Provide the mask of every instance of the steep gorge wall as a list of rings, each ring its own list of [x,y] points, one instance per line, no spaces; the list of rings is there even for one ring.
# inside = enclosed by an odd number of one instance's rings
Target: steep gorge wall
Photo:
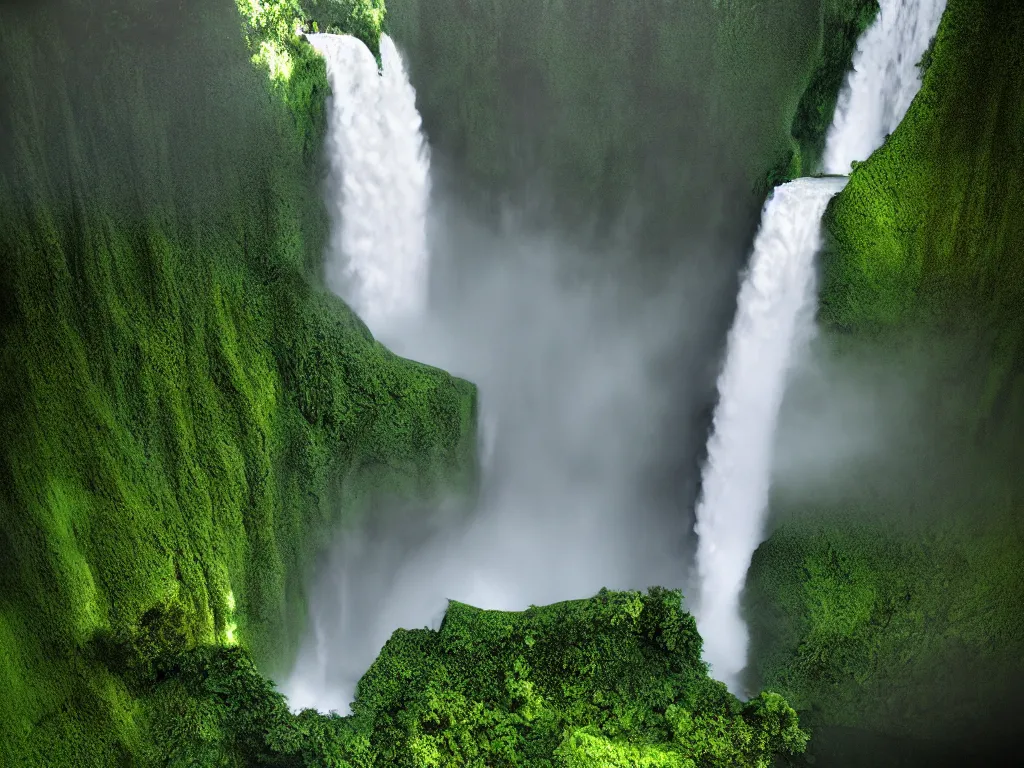
[[[475,387],[436,369],[398,358],[374,340],[357,316],[318,284],[327,222],[319,198],[319,147],[326,82],[322,61],[311,56],[293,60],[272,86],[266,71],[251,66],[238,10],[231,3],[111,1],[0,9],[0,63],[5,91],[0,123],[0,338],[0,432],[0,763],[7,765],[122,765],[143,754],[151,712],[132,691],[154,654],[201,644],[244,645],[270,673],[288,665],[304,623],[304,590],[314,556],[337,528],[400,500],[428,503],[471,491],[475,480]]]
[[[920,93],[902,123],[870,159],[856,167],[848,185],[827,209],[821,320],[829,330],[831,354],[851,371],[880,371],[915,382],[912,395],[901,409],[886,403],[887,391],[878,377],[863,379],[866,396],[898,415],[870,456],[838,468],[832,492],[778,495],[773,504],[779,527],[756,554],[748,582],[748,604],[758,648],[757,672],[763,684],[788,696],[828,738],[811,740],[850,758],[858,749],[896,753],[891,741],[873,741],[873,733],[915,740],[940,745],[930,764],[942,764],[975,753],[1000,764],[1020,764],[1012,734],[1020,730],[1021,716],[1012,702],[1023,678],[1024,625],[1019,608],[1024,597],[1024,488],[1019,471],[1024,445],[1024,365],[1024,216],[1024,7],[1011,1],[949,0]]]
[[[764,190],[754,190],[771,168],[787,162],[791,152],[790,123],[818,53],[822,0],[786,0],[768,5],[740,0],[675,0],[582,2],[523,0],[488,3],[441,0],[391,0],[388,19],[394,37],[407,51],[424,121],[437,163],[453,167],[459,182],[472,190],[466,199],[507,200],[543,225],[560,224],[607,237],[626,212],[641,219],[630,233],[643,247],[627,266],[635,272],[661,268],[662,250],[671,248],[674,259],[687,258],[686,245],[709,237],[709,221],[727,231],[715,234],[726,240],[740,218],[756,218]],[[828,0],[826,5],[847,6],[852,0]]]

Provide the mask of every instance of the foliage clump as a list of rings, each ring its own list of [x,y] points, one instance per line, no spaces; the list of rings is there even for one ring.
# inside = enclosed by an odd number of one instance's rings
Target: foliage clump
[[[274,92],[287,106],[294,124],[292,133],[296,148],[308,164],[316,162],[322,149],[325,130],[325,103],[329,88],[324,60],[302,36],[302,32],[318,31],[352,35],[360,38],[377,57],[386,14],[384,0],[236,0],[253,63],[268,73]]]
[[[386,9],[384,0],[302,0],[303,7],[307,10],[307,28],[316,25],[315,29],[323,32],[352,35],[363,41],[371,51],[378,55],[380,36],[385,31]]]
[[[654,588],[646,594],[601,591],[596,597],[516,612],[485,611],[452,601],[440,630],[397,630],[361,682],[351,716],[289,713],[284,699],[259,674],[242,649],[205,648],[175,656],[161,668],[148,693],[155,742],[164,754],[209,765],[303,765],[479,768],[523,765],[577,768],[600,766],[687,768],[723,765],[766,768],[777,754],[802,753],[808,739],[792,709],[779,694],[764,693],[744,705],[708,676],[693,618],[682,611],[680,593]]]
[[[776,752],[801,752],[808,736],[799,729],[795,713],[781,697],[766,692],[744,705],[710,677],[700,657],[702,645],[692,617],[682,610],[680,593],[653,587],[648,593],[602,591],[594,598],[532,608],[520,613],[481,610],[452,601],[439,632],[398,630],[360,683],[353,717],[373,724],[379,759],[393,766],[629,765],[672,766],[727,764],[739,766],[766,766]]]

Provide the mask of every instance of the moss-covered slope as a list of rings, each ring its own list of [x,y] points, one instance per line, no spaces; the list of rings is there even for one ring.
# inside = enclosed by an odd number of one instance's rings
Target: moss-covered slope
[[[872,330],[919,320],[960,327],[966,323],[999,325],[1021,339],[1020,298],[1024,285],[1019,247],[1024,240],[1024,219],[1018,215],[1024,198],[1019,170],[1024,164],[1024,106],[1019,95],[1024,91],[1024,11],[1019,3],[952,1],[944,17],[921,90],[902,123],[880,149],[853,172],[849,185],[828,209],[827,226],[833,242],[827,260],[821,315],[828,324],[845,329]]]
[[[847,483],[825,492],[776,499],[773,508],[782,525],[755,555],[748,584],[759,678],[808,712],[807,723],[921,738],[943,745],[949,760],[956,746],[1019,764],[1023,754],[1011,737],[1023,725],[1019,710],[1010,704],[1024,677],[1024,625],[1019,607],[1024,599],[1024,486],[1020,473],[1024,428],[1024,216],[1024,5],[1006,0],[949,0],[920,94],[886,144],[854,170],[849,184],[828,208],[821,319],[830,330],[831,352],[855,367],[861,354],[892,371],[909,371],[918,383],[904,429],[890,431],[869,457],[838,470]]]
[[[398,358],[377,343],[349,308],[316,285],[326,226],[317,188],[316,105],[323,102],[323,63],[292,73],[290,102],[249,61],[240,18],[232,2],[137,3],[116,1],[0,10],[0,61],[6,90],[0,115],[0,339],[0,764],[124,766],[141,753],[147,710],[131,692],[125,675],[156,651],[205,643],[243,643],[266,671],[287,663],[303,626],[304,588],[311,559],[332,531],[372,503],[394,498],[432,499],[449,490],[464,492],[473,484],[475,389],[443,372]]]

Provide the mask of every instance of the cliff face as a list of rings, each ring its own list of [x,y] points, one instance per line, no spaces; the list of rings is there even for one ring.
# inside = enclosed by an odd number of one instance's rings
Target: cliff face
[[[1020,524],[1024,488],[1020,476],[1024,357],[1024,216],[1024,5],[1011,1],[949,0],[920,93],[902,123],[872,157],[855,169],[847,187],[829,206],[821,310],[833,358],[855,371],[866,361],[887,375],[917,382],[883,441],[872,449],[872,457],[843,465],[831,493],[780,493],[772,504],[780,527],[756,554],[748,584],[760,675],[766,686],[789,695],[813,726],[843,726],[930,740],[954,749],[993,749],[1000,758],[1021,719],[1008,704],[1023,678],[1024,627],[1018,610],[1024,595],[1024,531]],[[864,386],[880,410],[889,406],[878,378]]]
[[[510,200],[530,218],[608,237],[625,213],[640,218],[630,235],[649,252],[630,260],[629,270],[653,269],[662,249],[673,248],[673,259],[686,258],[686,245],[721,225],[723,240],[736,230],[747,239],[746,217],[754,227],[763,194],[752,190],[773,166],[786,166],[792,151],[789,126],[817,52],[821,0],[782,0],[769,4],[691,0],[573,2],[564,0],[504,0],[492,3],[452,2],[448,0],[390,0],[389,22],[399,43],[408,51],[421,109],[437,162],[454,166],[462,188],[452,191],[472,203]],[[847,5],[853,0],[828,0],[828,5]]]
[[[6,89],[0,123],[0,334],[2,338],[0,398],[0,763],[7,765],[120,765],[138,754],[149,715],[130,688],[153,654],[205,643],[243,644],[267,672],[287,665],[303,626],[304,587],[312,559],[333,530],[387,499],[433,500],[448,492],[467,493],[474,483],[476,388],[439,370],[398,358],[376,342],[351,310],[317,285],[326,227],[319,199],[317,164],[322,119],[311,106],[305,124],[296,119],[295,99],[323,104],[324,64],[311,58],[288,71],[290,103],[250,61],[237,11],[231,4],[114,2],[32,9],[6,6],[0,12],[0,62]]]
[[[942,327],[994,326],[1021,339],[1017,298],[1023,289],[1021,261],[1017,255],[1024,228],[1019,212],[1022,193],[1017,171],[1024,161],[1020,139],[1024,110],[1018,97],[1024,82],[1020,37],[1021,14],[1016,3],[950,3],[939,32],[920,94],[904,120],[882,148],[855,171],[845,192],[831,205],[826,223],[833,242],[826,265],[822,315],[828,324],[848,330],[873,330],[916,322],[935,323]]]

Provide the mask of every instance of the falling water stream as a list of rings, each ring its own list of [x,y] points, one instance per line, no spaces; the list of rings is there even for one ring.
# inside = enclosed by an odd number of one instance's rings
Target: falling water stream
[[[825,174],[849,174],[852,162],[865,160],[899,124],[920,88],[921,82],[919,63],[938,27],[945,5],[945,0],[881,0],[878,16],[858,42],[852,64],[853,68],[840,94],[832,124],[828,133],[823,163]]]
[[[329,287],[349,302],[375,335],[391,345],[401,342],[398,328],[422,314],[427,299],[428,255],[426,220],[430,194],[430,161],[415,103],[415,93],[398,50],[387,34],[380,37],[381,71],[369,49],[357,38],[345,35],[314,34],[307,39],[325,57],[332,91],[328,116],[327,149],[330,162],[327,201],[332,213],[333,229],[325,273]]]
[[[696,515],[698,536],[697,569],[699,584],[695,612],[712,675],[726,683],[734,693],[744,694],[740,676],[747,663],[748,633],[740,611],[740,598],[752,555],[763,538],[768,505],[774,433],[788,375],[799,341],[812,333],[816,301],[815,258],[821,244],[821,218],[829,200],[845,186],[846,178],[797,179],[776,189],[765,206],[748,271],[741,288],[735,320],[729,336],[724,368],[718,383],[719,396]],[[851,71],[841,93],[824,152],[824,169],[829,174],[849,174],[852,162],[866,159],[901,121],[921,85],[919,61],[936,32],[945,4],[942,0],[881,0],[879,16],[858,42]]]
[[[844,187],[846,178],[801,178],[777,188],[765,207],[747,275],[740,290],[736,318],[728,338],[726,363],[718,384],[720,398],[709,443],[701,499],[697,512],[699,594],[696,602],[699,628],[705,640],[705,659],[711,664],[713,676],[737,690],[739,673],[746,664],[747,630],[740,613],[739,600],[751,556],[762,539],[764,513],[767,508],[772,444],[786,378],[801,330],[798,324],[811,322],[817,294],[813,260],[820,246],[820,219],[830,198]]]

